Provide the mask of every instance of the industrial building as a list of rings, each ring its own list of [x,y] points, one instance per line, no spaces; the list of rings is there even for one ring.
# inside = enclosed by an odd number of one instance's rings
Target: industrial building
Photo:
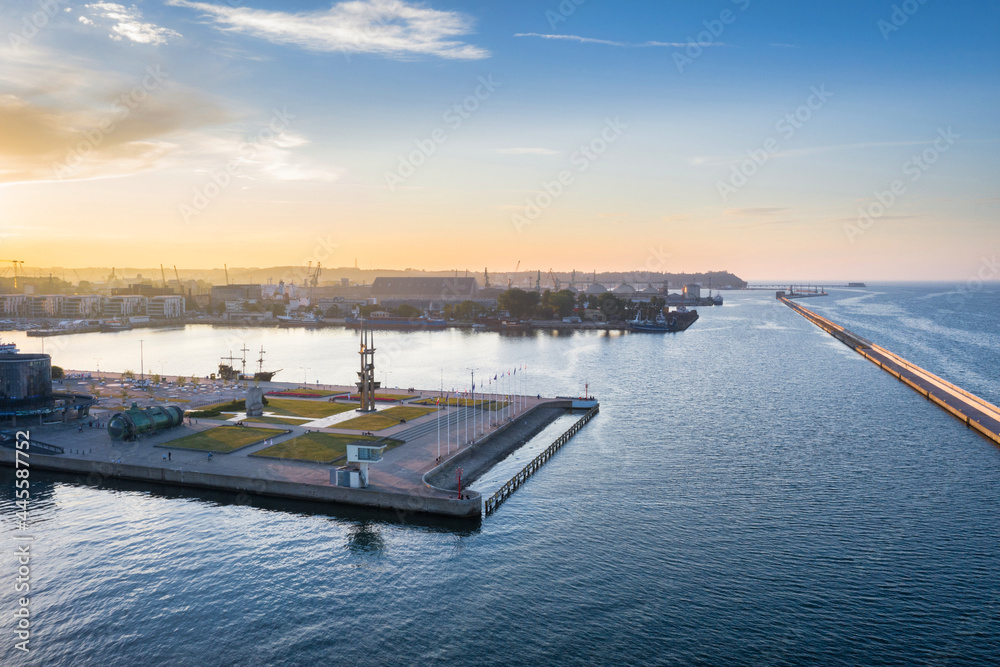
[[[460,303],[467,300],[480,301],[478,281],[473,277],[379,277],[374,280],[371,287],[370,296],[382,305],[391,306],[404,303],[431,310],[441,310],[445,304]]]
[[[259,301],[263,298],[262,285],[258,284],[229,284],[231,285],[213,286],[211,290],[211,305],[214,307],[227,302],[244,301]]]
[[[51,356],[46,354],[24,354],[4,352],[0,354],[0,422],[6,422],[13,426],[30,418],[37,418],[40,424],[47,416],[58,415],[64,421],[70,419],[73,411],[78,419],[86,416],[96,399],[91,395],[57,393],[53,392],[51,374]]]

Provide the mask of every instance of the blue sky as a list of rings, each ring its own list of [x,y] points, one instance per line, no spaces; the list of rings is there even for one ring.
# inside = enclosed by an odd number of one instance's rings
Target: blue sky
[[[998,7],[980,2],[692,2],[401,2],[197,2],[170,0],[138,3],[13,2],[0,9],[6,39],[0,41],[5,66],[0,74],[0,202],[5,214],[0,244],[37,266],[139,263],[196,266],[306,263],[322,240],[326,265],[443,268],[530,268],[688,271],[726,268],[748,278],[855,279],[966,279],[997,247]],[[142,231],[155,228],[169,232],[154,248],[142,242]]]

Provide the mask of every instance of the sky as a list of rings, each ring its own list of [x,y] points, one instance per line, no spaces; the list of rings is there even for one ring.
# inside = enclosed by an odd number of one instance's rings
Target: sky
[[[768,0],[685,0],[654,2],[567,0],[278,2],[266,0],[172,0],[129,3],[14,0],[0,5],[0,258],[24,260],[24,267],[171,266],[194,268],[304,264],[393,268],[521,270],[731,271],[748,280],[997,280],[1000,149],[1000,6],[975,0],[844,0],[834,3]]]

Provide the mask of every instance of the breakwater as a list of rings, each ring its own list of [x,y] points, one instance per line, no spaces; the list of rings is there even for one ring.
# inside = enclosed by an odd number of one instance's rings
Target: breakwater
[[[807,309],[785,297],[778,297],[782,302],[903,383],[993,443],[1000,445],[1000,408],[886,349]]]

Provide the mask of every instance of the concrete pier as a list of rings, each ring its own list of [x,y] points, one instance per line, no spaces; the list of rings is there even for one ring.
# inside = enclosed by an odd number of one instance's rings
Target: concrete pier
[[[1000,408],[969,392],[929,372],[884,348],[853,333],[841,326],[817,314],[786,298],[779,298],[782,302],[917,392],[989,440],[1000,446]]]
[[[264,435],[262,440],[231,452],[208,455],[208,451],[171,447],[172,440],[247,418],[243,413],[214,419],[187,419],[183,425],[143,436],[141,442],[112,441],[106,429],[88,425],[89,421],[28,427],[29,439],[63,448],[63,454],[44,453],[40,447],[29,450],[31,467],[66,472],[92,480],[119,478],[279,497],[339,503],[406,512],[457,517],[481,517],[483,502],[478,492],[464,490],[460,499],[452,485],[425,482],[424,476],[436,469],[447,477],[458,464],[483,473],[529,438],[523,426],[529,422],[536,433],[572,406],[572,400],[518,396],[520,408],[482,431],[483,417],[478,407],[453,406],[440,408],[440,423],[436,411],[378,431],[377,435],[404,441],[371,466],[371,484],[366,488],[350,488],[330,485],[330,471],[344,462],[324,463],[258,456],[259,451],[309,432],[318,432],[360,436],[363,432],[342,428],[342,419],[316,420],[295,424],[247,423],[252,427],[273,431],[273,436]],[[403,405],[438,396],[438,391],[385,390],[398,392]],[[0,464],[13,465],[16,450],[0,447]],[[267,390],[296,389],[296,385],[268,383]],[[112,411],[96,415],[105,423]],[[392,407],[394,403],[380,404],[379,409]],[[470,442],[465,441],[468,419]],[[327,398],[308,399],[327,403]],[[439,427],[442,445],[439,458]]]

